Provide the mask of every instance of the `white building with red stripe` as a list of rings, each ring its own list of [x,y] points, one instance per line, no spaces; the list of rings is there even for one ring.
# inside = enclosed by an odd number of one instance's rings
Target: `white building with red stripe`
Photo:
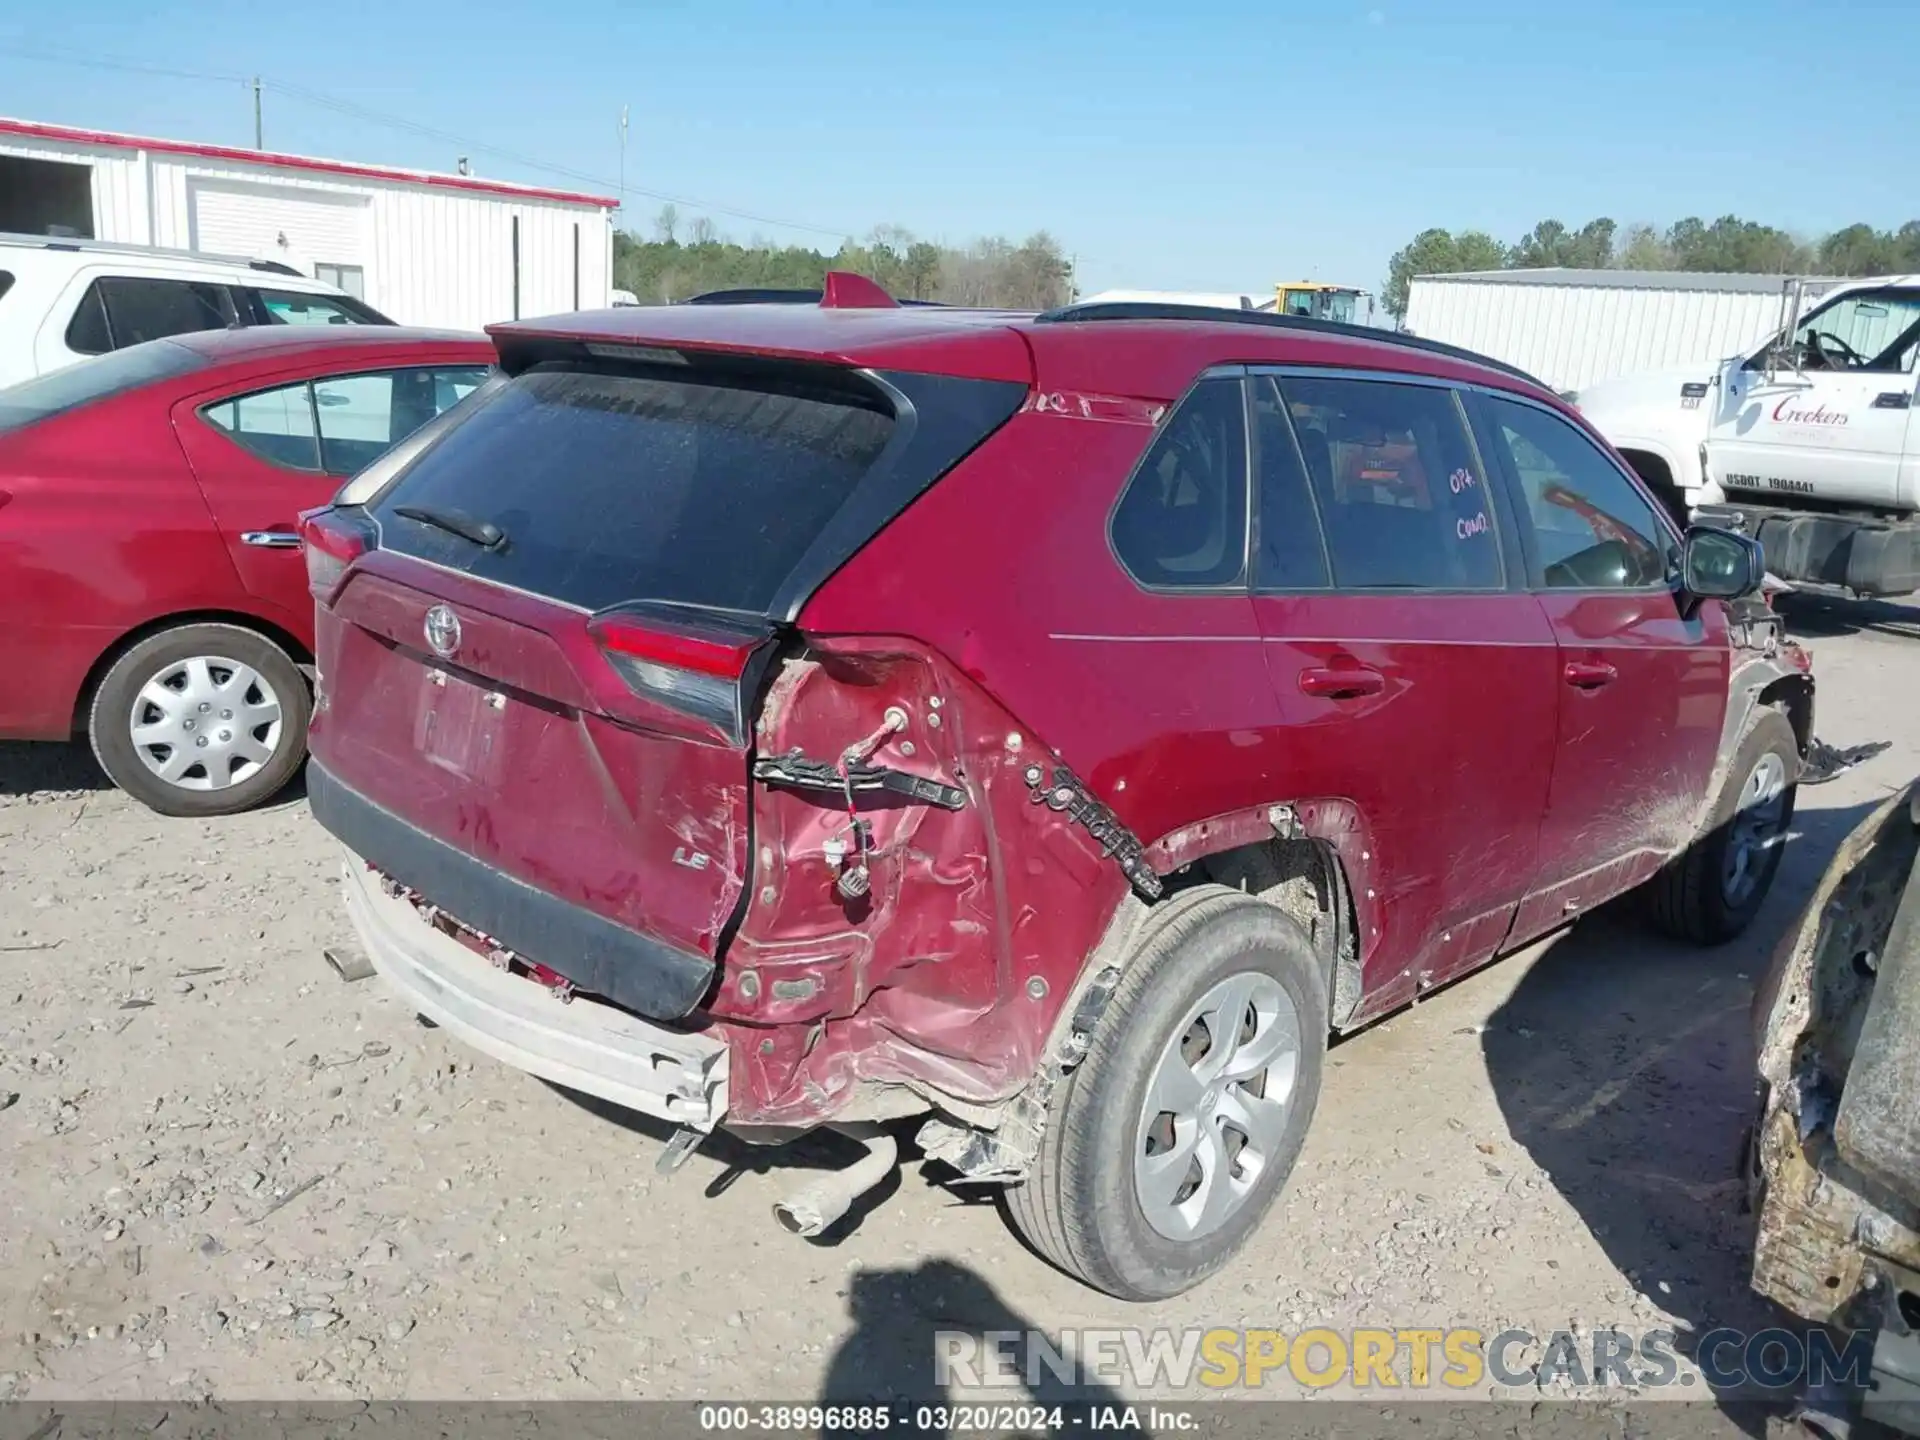
[[[402,324],[460,328],[611,304],[613,198],[484,179],[120,134],[0,117],[0,232],[68,236],[278,262],[353,293]]]

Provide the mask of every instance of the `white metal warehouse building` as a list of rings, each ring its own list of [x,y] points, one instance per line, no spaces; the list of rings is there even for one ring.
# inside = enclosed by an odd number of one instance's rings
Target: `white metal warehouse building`
[[[340,286],[402,324],[473,329],[492,322],[610,305],[613,199],[476,178],[126,135],[0,118],[0,232],[61,235],[273,261]]]
[[[1615,376],[1698,363],[1712,364],[1754,345],[1781,326],[1784,276],[1770,275],[1549,268],[1419,276],[1411,282],[1405,325],[1412,334],[1461,346],[1515,365],[1556,389],[1576,389]],[[1806,284],[1809,299],[1837,282],[1822,278]]]

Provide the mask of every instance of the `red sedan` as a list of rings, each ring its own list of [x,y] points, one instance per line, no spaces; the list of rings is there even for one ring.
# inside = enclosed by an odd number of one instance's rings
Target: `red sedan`
[[[484,337],[390,327],[273,328],[182,335],[134,346],[0,391],[0,739],[71,740],[83,732],[113,782],[158,812],[207,816],[244,810],[279,791],[303,763],[309,714],[314,611],[295,523],[300,511],[329,502],[341,484],[483,384],[495,355]]]

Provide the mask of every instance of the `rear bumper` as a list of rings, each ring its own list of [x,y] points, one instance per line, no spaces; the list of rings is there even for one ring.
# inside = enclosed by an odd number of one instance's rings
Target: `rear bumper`
[[[703,1132],[720,1122],[727,1109],[729,1058],[726,1042],[712,1036],[671,1031],[584,997],[564,1005],[542,984],[497,969],[460,942],[427,924],[406,899],[390,897],[363,860],[349,852],[342,887],[349,915],[374,966],[407,1003],[463,1041],[505,1063],[561,1085]]]
[[[713,961],[617,923],[520,880],[493,865],[422,830],[349,787],[314,758],[306,770],[309,803],[315,819],[350,850],[491,940],[565,976],[579,989],[607,998],[622,1008],[656,1020],[673,1021],[687,1017],[707,994],[717,969]]]

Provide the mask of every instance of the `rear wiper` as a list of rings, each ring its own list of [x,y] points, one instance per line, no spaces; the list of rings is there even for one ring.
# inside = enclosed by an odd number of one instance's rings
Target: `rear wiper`
[[[507,540],[506,532],[497,525],[453,509],[403,505],[394,507],[394,514],[447,532],[489,550],[501,548]]]

